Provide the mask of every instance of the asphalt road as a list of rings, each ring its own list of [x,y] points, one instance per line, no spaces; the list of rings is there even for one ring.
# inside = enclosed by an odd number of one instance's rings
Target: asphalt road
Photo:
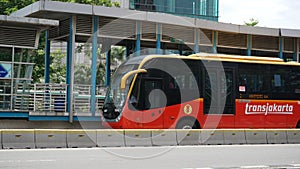
[[[43,149],[21,150],[0,150],[0,168],[3,169],[88,169],[105,169],[110,168],[119,169],[136,169],[147,168],[151,169],[158,168],[179,169],[200,168],[288,168],[300,168],[300,145],[229,145],[225,146],[193,146],[171,147],[129,147],[107,148],[68,149]]]

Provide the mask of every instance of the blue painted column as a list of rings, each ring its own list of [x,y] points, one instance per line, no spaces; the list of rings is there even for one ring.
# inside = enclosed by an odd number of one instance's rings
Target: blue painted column
[[[141,26],[139,21],[137,21],[136,30],[136,56],[140,56],[141,42],[141,34],[140,36],[141,32]]]
[[[45,66],[44,75],[46,85],[48,83],[50,83],[50,47],[49,32],[47,29],[45,32]]]
[[[157,54],[161,54],[161,24],[159,23],[157,23],[157,35],[156,44],[156,48]]]
[[[198,28],[195,28],[195,42],[194,49],[194,53],[199,53],[199,32]]]
[[[297,62],[299,62],[298,57],[299,59],[299,39],[298,38],[294,38],[294,49],[293,60]]]
[[[247,56],[251,56],[252,46],[252,35],[248,34],[250,35],[247,35]]]
[[[279,37],[279,58],[282,59],[283,59],[283,45],[284,41],[283,43],[284,38],[283,37]]]
[[[50,82],[50,47],[49,32],[47,29],[45,32],[45,64],[44,77],[45,81],[44,82],[45,84],[49,84]],[[46,103],[44,107],[46,111],[49,111],[50,109],[50,93],[49,91],[45,91],[45,97],[44,95]]]
[[[110,63],[111,57],[111,50],[109,49],[106,55],[106,84],[104,85],[109,86],[110,85],[111,75],[111,68],[110,70],[111,61]]]
[[[216,54],[217,52],[217,31],[213,31],[213,51],[212,52]]]
[[[90,111],[92,114],[92,116],[95,116],[96,106],[96,85],[97,67],[97,53],[98,47],[97,49],[98,43],[98,16],[93,16],[93,21],[94,19],[93,26],[92,44],[92,60],[91,71],[92,75],[91,84],[91,89],[90,94],[91,92],[90,107]]]
[[[67,112],[69,112],[69,122],[72,123],[73,121],[73,109],[72,105],[73,99],[73,87],[74,79],[73,75],[74,73],[74,65],[73,60],[75,44],[75,23],[74,19],[75,20],[73,16],[70,17],[69,34],[69,38],[67,44],[67,70],[66,74],[67,92]]]

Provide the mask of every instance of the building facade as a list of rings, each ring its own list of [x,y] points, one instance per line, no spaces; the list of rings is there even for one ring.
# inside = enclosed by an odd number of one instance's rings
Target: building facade
[[[167,13],[176,15],[189,17],[194,18],[210,20],[214,21],[218,21],[219,0],[128,0],[112,0],[115,1],[120,2],[122,8],[128,8],[134,10],[148,11],[155,12]]]

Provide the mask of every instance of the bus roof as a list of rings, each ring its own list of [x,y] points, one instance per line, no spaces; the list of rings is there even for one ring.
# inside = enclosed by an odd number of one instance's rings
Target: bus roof
[[[288,65],[295,66],[300,66],[300,63],[298,63],[293,61],[289,62],[285,62],[283,59],[270,57],[249,56],[236,55],[218,54],[200,53],[196,53],[198,54],[193,54],[188,57],[193,58],[198,58],[204,60],[211,60],[232,62],[249,63],[268,64]]]
[[[144,55],[139,57],[135,57],[130,59],[127,64],[140,64],[139,68],[140,68],[148,61],[157,58],[170,58],[184,59],[199,60],[214,61],[233,62],[242,63],[263,64],[283,65],[290,66],[300,66],[300,63],[294,62],[295,61],[290,62],[286,62],[282,59],[278,58],[253,56],[232,55],[224,54],[220,54],[200,53],[196,53],[198,54],[193,54],[188,56],[172,55]]]

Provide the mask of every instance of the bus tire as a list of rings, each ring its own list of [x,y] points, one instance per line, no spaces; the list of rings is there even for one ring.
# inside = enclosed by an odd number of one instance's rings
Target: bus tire
[[[181,119],[176,126],[176,129],[200,129],[200,127],[199,123],[196,119],[192,118],[183,118],[185,119]]]
[[[300,121],[298,121],[296,128],[299,129],[300,129]]]

